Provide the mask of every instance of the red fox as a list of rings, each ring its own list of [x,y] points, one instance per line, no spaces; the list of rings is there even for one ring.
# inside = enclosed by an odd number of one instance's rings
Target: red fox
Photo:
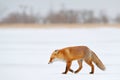
[[[94,52],[91,50],[86,46],[75,46],[73,47],[67,47],[62,49],[56,50],[52,53],[50,59],[48,63],[49,64],[53,62],[57,59],[62,60],[66,62],[66,67],[65,72],[61,73],[63,74],[67,74],[68,70],[69,71],[73,73],[78,73],[82,68],[82,64],[83,60],[91,67],[91,71],[90,74],[93,74],[94,72],[94,66],[92,62],[94,62],[97,66],[98,67],[102,70],[105,70],[105,66],[104,65]],[[79,68],[75,71],[74,71],[70,68],[73,60],[77,60],[78,64],[79,64]]]

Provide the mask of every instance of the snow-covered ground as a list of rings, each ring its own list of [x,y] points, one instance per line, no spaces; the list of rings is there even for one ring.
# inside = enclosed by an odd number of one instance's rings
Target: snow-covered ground
[[[119,71],[120,65],[120,29],[112,28],[102,28],[82,29],[66,29],[68,28],[60,29],[35,29],[29,28],[31,29],[26,28],[22,29],[15,29],[5,28],[7,29],[2,28],[1,30],[0,28],[0,80],[120,80],[120,69]],[[63,48],[69,46],[77,46],[79,45],[85,45],[87,46],[95,52],[105,65],[106,67],[106,71],[102,71],[98,68],[97,68],[95,64],[95,74],[91,75],[89,74],[90,70],[90,67],[85,63],[83,64],[83,68],[78,74],[74,74],[69,72],[67,75],[61,74],[65,69],[65,63],[63,62],[56,62],[52,64],[48,65],[48,61],[51,54],[55,49]],[[76,70],[78,66],[78,65],[75,60],[72,65],[72,69]]]

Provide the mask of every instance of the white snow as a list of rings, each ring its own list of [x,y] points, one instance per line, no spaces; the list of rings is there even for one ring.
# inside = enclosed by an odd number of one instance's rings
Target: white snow
[[[55,29],[28,29],[26,28],[22,29],[12,28],[5,29],[7,28],[1,28],[0,31],[0,80],[120,80],[120,69],[119,71],[120,65],[120,29],[114,28],[103,28],[79,29],[81,28],[75,29],[69,29],[65,28]],[[85,63],[83,63],[83,67],[81,71],[77,74],[69,73],[65,75],[61,74],[65,69],[65,63],[61,62],[58,62],[58,61],[48,65],[48,61],[51,54],[55,49],[63,48],[69,46],[77,46],[79,45],[85,45],[87,46],[95,52],[105,65],[106,67],[106,71],[102,71],[98,68],[97,68],[95,64],[95,74],[91,75],[89,74],[90,70],[90,67]],[[72,65],[72,68],[75,70],[79,67],[75,60]]]

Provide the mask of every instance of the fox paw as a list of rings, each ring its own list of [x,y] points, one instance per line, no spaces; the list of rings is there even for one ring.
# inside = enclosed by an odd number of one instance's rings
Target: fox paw
[[[62,72],[62,74],[68,74],[66,72]]]
[[[74,73],[76,74],[80,71],[76,71]]]
[[[68,71],[70,71],[70,72],[74,73],[74,71],[72,69]]]
[[[94,72],[90,72],[89,74],[94,74]]]

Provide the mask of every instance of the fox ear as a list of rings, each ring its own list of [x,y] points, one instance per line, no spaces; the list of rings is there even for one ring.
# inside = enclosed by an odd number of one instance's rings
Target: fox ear
[[[57,54],[58,54],[58,50],[53,51]]]

